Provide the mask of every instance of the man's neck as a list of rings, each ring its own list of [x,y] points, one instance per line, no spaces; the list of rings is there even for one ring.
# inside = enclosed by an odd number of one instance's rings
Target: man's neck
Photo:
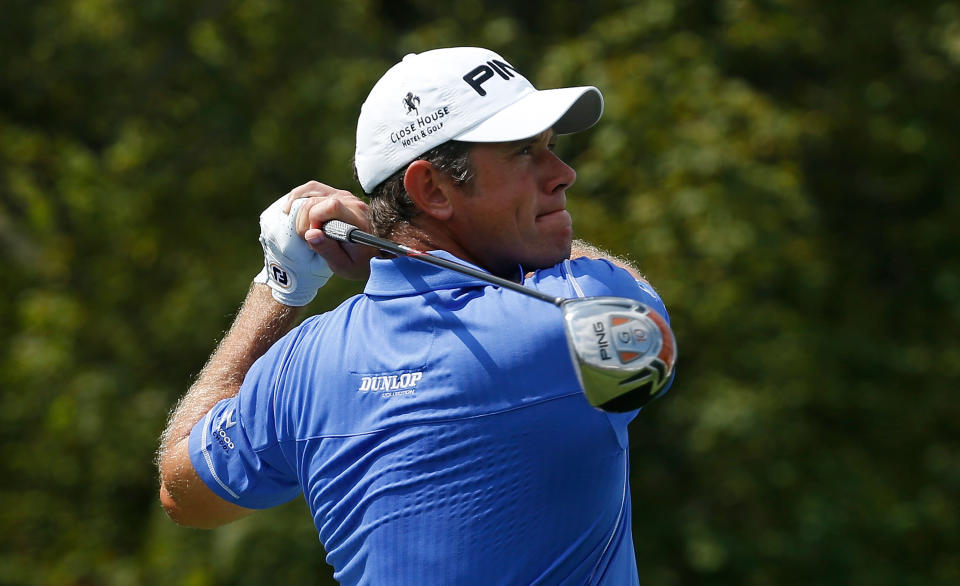
[[[459,259],[499,276],[518,282],[522,282],[523,276],[519,265],[507,267],[502,270],[488,266],[484,262],[468,251],[453,236],[444,225],[437,223],[432,223],[426,227],[413,224],[405,224],[394,231],[391,239],[397,243],[421,251],[430,251],[443,250]]]

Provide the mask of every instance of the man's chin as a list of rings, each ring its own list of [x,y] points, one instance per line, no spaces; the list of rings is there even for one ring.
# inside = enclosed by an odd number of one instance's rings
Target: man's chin
[[[524,268],[529,271],[549,268],[569,259],[572,251],[572,241],[568,238],[563,243],[559,243],[552,251],[541,254],[524,264]]]

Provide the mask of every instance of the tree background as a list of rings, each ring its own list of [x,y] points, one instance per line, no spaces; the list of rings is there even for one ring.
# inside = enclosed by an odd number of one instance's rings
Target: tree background
[[[680,367],[672,393],[643,412],[631,428],[634,537],[641,581],[651,585],[943,585],[960,583],[960,410],[953,395],[960,385],[960,116],[960,4],[951,1],[703,0],[484,1],[358,0],[343,3],[206,0],[6,0],[0,24],[0,371],[0,584],[325,584],[331,576],[304,504],[298,501],[211,532],[181,529],[165,518],[157,499],[153,454],[167,415],[224,332],[260,263],[256,217],[272,200],[310,178],[358,191],[350,166],[360,103],[378,76],[405,53],[452,45],[485,45],[503,54],[540,87],[588,83],[606,96],[605,117],[595,129],[561,142],[560,151],[580,173],[569,200],[577,235],[635,260],[666,300],[679,341]],[[332,307],[361,286],[334,279],[310,307],[315,312]]]

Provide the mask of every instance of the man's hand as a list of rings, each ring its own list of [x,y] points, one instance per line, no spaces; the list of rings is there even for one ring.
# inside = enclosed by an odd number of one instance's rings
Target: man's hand
[[[344,243],[326,237],[320,227],[327,221],[336,219],[353,225],[365,231],[370,231],[369,212],[367,204],[349,192],[336,189],[315,181],[311,181],[300,186],[288,194],[285,209],[289,210],[299,205],[296,214],[296,231],[314,252],[323,258],[335,274],[347,279],[364,280],[369,276],[369,260],[377,254],[374,249],[366,246]]]
[[[265,255],[264,268],[253,281],[266,284],[271,288],[274,299],[287,306],[302,306],[308,304],[333,273],[349,279],[365,279],[369,273],[369,260],[373,253],[358,246],[344,245],[325,238],[318,228],[327,220],[336,219],[368,227],[367,205],[348,192],[334,189],[315,181],[311,181],[296,188],[266,209],[260,217],[261,232],[260,239]]]

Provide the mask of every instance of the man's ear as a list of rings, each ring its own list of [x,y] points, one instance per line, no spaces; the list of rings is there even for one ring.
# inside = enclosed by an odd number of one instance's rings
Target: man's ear
[[[404,176],[404,186],[411,199],[421,211],[438,220],[447,220],[452,214],[453,210],[450,191],[453,187],[452,181],[443,173],[439,171],[431,164],[424,160],[416,160],[407,167]]]

